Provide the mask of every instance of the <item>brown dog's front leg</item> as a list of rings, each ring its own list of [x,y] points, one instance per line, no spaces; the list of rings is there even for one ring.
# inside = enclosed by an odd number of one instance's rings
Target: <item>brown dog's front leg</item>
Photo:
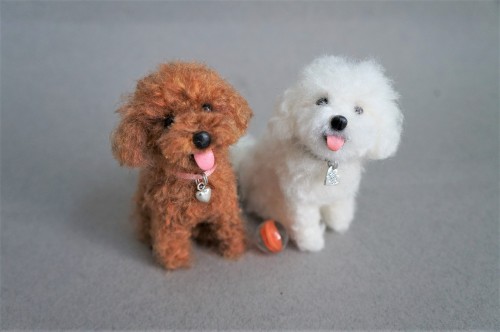
[[[159,263],[165,268],[171,270],[188,267],[190,266],[191,256],[191,230],[180,223],[172,220],[166,220],[166,218],[154,218],[152,223],[151,236],[152,240],[153,254]]]
[[[221,255],[227,258],[235,259],[241,256],[246,251],[246,240],[244,224],[239,213],[228,213],[220,216],[213,227],[214,234],[218,241],[218,248]]]

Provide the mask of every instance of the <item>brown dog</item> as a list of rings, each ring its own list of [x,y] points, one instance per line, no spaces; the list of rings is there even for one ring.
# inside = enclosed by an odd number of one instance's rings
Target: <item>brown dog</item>
[[[191,238],[215,246],[225,258],[238,258],[245,250],[245,228],[240,216],[236,188],[236,179],[228,158],[228,149],[245,131],[252,113],[245,99],[214,71],[201,64],[175,62],[161,65],[158,70],[138,82],[136,90],[117,112],[121,115],[121,121],[112,137],[113,154],[121,165],[141,168],[138,190],[136,194],[138,228],[141,239],[151,244],[154,255],[165,268],[172,269],[189,266],[191,253]]]

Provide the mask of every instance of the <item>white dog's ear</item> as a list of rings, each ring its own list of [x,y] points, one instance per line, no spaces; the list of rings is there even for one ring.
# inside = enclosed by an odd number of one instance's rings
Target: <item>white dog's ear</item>
[[[396,100],[392,100],[379,106],[385,109],[379,109],[375,114],[377,133],[376,141],[372,148],[368,151],[368,158],[373,159],[384,159],[394,155],[399,145],[402,128],[403,117]]]
[[[270,119],[268,123],[268,129],[271,136],[279,140],[288,140],[292,138],[293,132],[293,128],[292,117],[289,116],[291,111],[292,98],[293,94],[289,88],[284,93],[279,102],[272,117]]]

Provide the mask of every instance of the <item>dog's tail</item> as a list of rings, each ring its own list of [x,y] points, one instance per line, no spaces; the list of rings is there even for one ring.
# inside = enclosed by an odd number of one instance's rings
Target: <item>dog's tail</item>
[[[254,137],[250,135],[246,135],[239,139],[239,140],[235,145],[231,146],[230,151],[230,159],[234,170],[238,175],[240,168],[241,164],[247,156],[252,154],[252,151],[255,146],[256,142]]]

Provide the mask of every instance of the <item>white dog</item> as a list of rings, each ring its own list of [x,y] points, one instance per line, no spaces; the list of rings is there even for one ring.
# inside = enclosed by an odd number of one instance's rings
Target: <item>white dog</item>
[[[355,208],[355,197],[359,186],[364,161],[370,159],[384,159],[394,154],[399,144],[403,118],[397,103],[398,94],[394,90],[382,67],[373,61],[355,62],[332,56],[325,56],[315,60],[302,71],[297,83],[285,92],[280,103],[268,124],[267,132],[255,143],[243,143],[233,151],[233,162],[238,169],[242,200],[247,211],[265,218],[271,218],[280,222],[285,226],[300,250],[309,251],[320,251],[324,246],[324,236],[325,225],[340,233],[345,232],[353,219]]]

